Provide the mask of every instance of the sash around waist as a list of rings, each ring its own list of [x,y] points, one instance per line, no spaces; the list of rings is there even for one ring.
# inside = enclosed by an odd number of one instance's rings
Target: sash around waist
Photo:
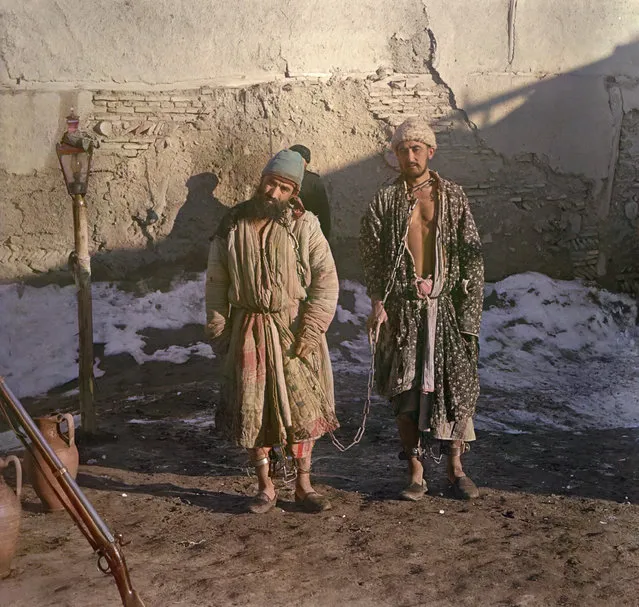
[[[243,303],[241,304],[231,303],[231,307],[242,311],[251,315],[277,315],[285,313],[295,313],[299,307],[299,303],[296,302],[283,307],[267,309],[266,307],[261,308],[254,306],[247,305]]]

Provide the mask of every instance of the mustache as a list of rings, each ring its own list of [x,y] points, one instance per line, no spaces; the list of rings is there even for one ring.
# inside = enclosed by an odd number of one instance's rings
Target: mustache
[[[283,217],[289,204],[288,201],[282,202],[272,197],[258,192],[248,203],[247,211],[247,215],[252,218],[259,219],[272,219],[277,220]]]

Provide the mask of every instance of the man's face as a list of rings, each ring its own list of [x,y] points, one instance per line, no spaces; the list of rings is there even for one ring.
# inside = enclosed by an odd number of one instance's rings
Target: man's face
[[[409,179],[418,179],[425,174],[428,169],[428,162],[434,156],[435,149],[421,142],[415,141],[406,141],[399,144],[395,151],[402,174]]]
[[[252,216],[259,218],[279,219],[284,213],[288,205],[291,198],[295,192],[295,186],[290,182],[275,175],[265,175],[262,180],[253,201],[253,205]]]
[[[262,179],[259,190],[266,202],[280,206],[282,206],[290,200],[294,193],[295,187],[292,183],[275,175],[265,175]]]

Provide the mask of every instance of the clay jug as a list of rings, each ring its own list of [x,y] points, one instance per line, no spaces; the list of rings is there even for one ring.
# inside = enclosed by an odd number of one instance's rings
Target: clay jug
[[[67,413],[48,417],[34,418],[35,423],[45,439],[74,479],[76,478],[79,462],[79,456],[75,441],[75,428],[72,414]],[[36,493],[42,502],[45,510],[52,511],[64,509],[65,504],[69,505],[69,501],[64,494],[57,479],[52,473],[40,454],[36,452],[34,457],[29,452],[25,458],[25,465],[26,471]],[[68,433],[64,434],[60,426],[66,419],[68,426]]]
[[[21,509],[20,500],[22,485],[22,471],[20,463],[17,457],[12,455],[4,459],[0,459],[0,578],[8,577],[11,570],[10,565],[16,549],[19,530]],[[1,473],[8,466],[10,462],[14,463],[16,470],[16,493],[6,484]]]

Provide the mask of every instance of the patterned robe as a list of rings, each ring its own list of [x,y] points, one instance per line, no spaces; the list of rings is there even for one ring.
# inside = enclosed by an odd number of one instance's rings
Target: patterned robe
[[[438,428],[455,421],[461,429],[474,413],[479,391],[477,364],[477,347],[473,340],[464,339],[463,334],[479,336],[483,299],[484,277],[480,238],[471,213],[468,201],[461,187],[431,171],[431,175],[436,179],[439,201],[435,242],[438,265],[434,281],[440,283],[434,342],[434,382],[433,405],[430,411],[430,428]],[[403,244],[416,200],[408,195],[404,180],[400,178],[392,184],[384,187],[378,192],[361,223],[360,242],[361,257],[369,296],[383,301],[398,255],[404,250],[385,305],[389,320],[382,326],[376,353],[376,382],[379,393],[390,399],[408,390],[420,387],[424,330],[424,309],[429,303],[418,298],[415,286],[416,274],[412,256]]]
[[[247,203],[241,203],[230,211],[211,243],[206,283],[207,330],[213,339],[228,345],[225,362],[223,396],[216,420],[219,429],[238,444],[248,448],[297,443],[316,438],[338,426],[335,411],[332,370],[325,335],[335,313],[338,295],[338,281],[335,266],[328,243],[322,233],[318,219],[309,212],[294,218],[289,210],[283,221],[270,221],[261,237],[251,221],[243,217]],[[293,355],[297,336],[316,347],[307,362]]]

